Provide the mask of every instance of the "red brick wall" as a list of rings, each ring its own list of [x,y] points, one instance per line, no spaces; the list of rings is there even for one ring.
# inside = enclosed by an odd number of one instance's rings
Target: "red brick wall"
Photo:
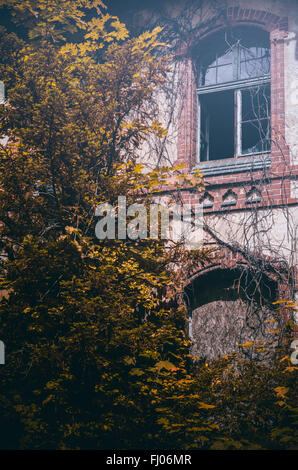
[[[178,129],[178,139],[177,160],[177,164],[184,163],[186,171],[194,167],[196,162],[197,142],[197,121],[198,117],[197,98],[196,85],[191,58],[187,57],[182,60],[179,75],[179,83],[184,83],[180,91],[180,95]]]

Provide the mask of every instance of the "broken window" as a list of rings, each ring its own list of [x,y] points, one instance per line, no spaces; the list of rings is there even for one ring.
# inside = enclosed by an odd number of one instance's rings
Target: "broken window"
[[[198,68],[199,125],[200,161],[206,161],[260,154],[270,151],[271,130],[270,125],[270,51],[269,34],[256,28],[235,28],[217,33],[200,45]]]

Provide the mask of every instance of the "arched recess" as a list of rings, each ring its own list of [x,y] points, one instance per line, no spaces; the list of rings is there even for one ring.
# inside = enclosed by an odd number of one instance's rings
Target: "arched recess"
[[[189,335],[194,342],[190,352],[195,356],[210,359],[237,352],[245,356],[253,358],[265,355],[277,345],[280,338],[278,332],[282,327],[285,317],[280,316],[272,303],[287,294],[283,277],[277,275],[274,269],[270,272],[270,260],[264,260],[267,270],[254,268],[246,263],[239,254],[234,254],[223,248],[223,257],[216,263],[203,267],[194,273],[185,289],[185,298],[189,311]],[[265,343],[271,344],[271,349],[262,349]],[[249,344],[254,342],[254,347],[244,346]]]
[[[264,273],[261,274],[248,268],[247,266],[238,264],[236,267],[220,267],[216,266],[202,271],[192,281],[185,289],[185,293],[188,305],[191,311],[207,303],[219,300],[234,301],[240,298],[245,302],[251,301],[261,306],[271,306],[274,301],[278,300],[278,283],[273,279]]]

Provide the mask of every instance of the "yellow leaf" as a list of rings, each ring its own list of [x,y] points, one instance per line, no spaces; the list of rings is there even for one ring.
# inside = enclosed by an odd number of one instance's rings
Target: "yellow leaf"
[[[215,405],[209,405],[202,402],[199,402],[199,407],[205,409],[210,409],[215,408]]]
[[[164,369],[174,371],[179,369],[175,367],[175,365],[168,361],[159,361],[159,362],[155,364],[155,368],[159,370]]]
[[[277,387],[274,389],[277,395],[277,397],[284,398],[285,398],[285,396],[289,390],[289,388],[285,387],[284,387],[280,386],[282,387]]]

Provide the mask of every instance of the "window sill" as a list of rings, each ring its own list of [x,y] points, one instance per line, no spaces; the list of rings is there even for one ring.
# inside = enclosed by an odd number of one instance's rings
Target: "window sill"
[[[213,176],[227,174],[246,172],[269,169],[271,165],[271,155],[263,155],[261,156],[250,157],[246,158],[242,157],[237,159],[217,160],[206,162],[202,162],[196,165],[192,170],[196,170],[198,169],[202,170],[204,176]]]

